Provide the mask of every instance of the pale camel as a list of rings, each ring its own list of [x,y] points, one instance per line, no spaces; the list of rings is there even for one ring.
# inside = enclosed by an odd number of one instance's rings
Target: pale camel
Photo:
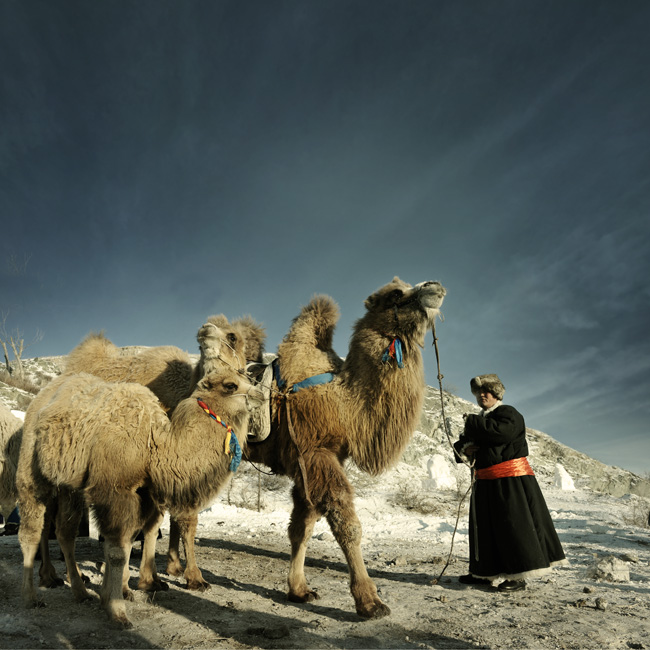
[[[88,372],[107,381],[139,383],[151,389],[171,416],[177,404],[191,394],[199,379],[213,370],[232,368],[244,373],[247,363],[261,362],[263,356],[265,336],[264,328],[248,316],[230,322],[223,314],[209,316],[196,335],[202,355],[195,365],[186,352],[174,346],[155,347],[136,351],[124,350],[117,347],[102,334],[91,334],[67,356],[65,372]],[[189,590],[204,590],[210,588],[210,584],[204,579],[195,559],[194,540],[198,522],[198,509],[170,515],[170,530],[166,572],[173,576],[184,575]],[[140,589],[152,591],[165,588],[164,582],[148,571],[153,562],[143,547]],[[180,559],[180,542],[182,538],[185,555],[185,570]],[[156,545],[145,539],[144,547],[149,550]],[[47,574],[55,572],[49,562]],[[150,535],[157,535],[157,531],[150,531]]]
[[[425,385],[421,348],[427,328],[432,325],[446,292],[438,282],[424,282],[413,287],[397,278],[365,299],[366,313],[355,324],[348,354],[342,363],[332,349],[332,337],[339,310],[330,297],[317,296],[303,309],[278,349],[278,365],[283,397],[274,414],[272,433],[264,442],[249,445],[245,458],[266,464],[276,473],[293,478],[293,510],[289,527],[291,554],[288,582],[288,598],[295,602],[308,602],[318,597],[308,586],[304,572],[307,544],[317,520],[324,515],[348,562],[351,590],[359,616],[369,618],[387,615],[390,611],[378,596],[376,587],[366,570],[360,548],[361,526],[353,505],[353,490],[345,474],[343,463],[349,457],[363,470],[375,475],[397,461],[419,422]],[[328,372],[333,374],[333,380],[292,392],[298,383],[310,376],[325,374],[316,381],[329,379]]]
[[[10,409],[0,402],[0,512],[5,518],[14,510],[17,500],[17,493],[15,479],[21,441],[23,423],[21,419],[13,415]]]
[[[19,539],[24,558],[23,599],[28,607],[42,605],[33,586],[33,564],[44,523],[44,513],[57,494],[59,503],[56,532],[64,555],[73,595],[79,601],[90,598],[74,558],[74,543],[80,516],[79,503],[85,500],[91,507],[105,541],[105,569],[100,600],[111,620],[130,628],[124,600],[133,598],[128,586],[128,563],[133,536],[140,529],[145,530],[145,544],[155,543],[155,537],[147,533],[158,529],[165,509],[173,513],[204,507],[214,498],[236,469],[237,441],[245,448],[249,409],[261,402],[261,392],[238,372],[229,369],[211,373],[200,381],[191,396],[177,404],[170,422],[154,393],[139,384],[107,382],[86,373],[65,375],[51,382],[37,397],[27,410],[17,476],[21,520]],[[150,573],[156,578],[153,549],[149,549]]]

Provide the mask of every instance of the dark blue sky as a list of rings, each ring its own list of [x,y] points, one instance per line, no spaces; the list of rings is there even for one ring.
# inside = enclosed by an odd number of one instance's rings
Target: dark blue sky
[[[362,314],[364,297],[397,275],[412,283],[436,278],[449,289],[438,334],[445,382],[468,400],[471,376],[497,371],[507,388],[506,400],[522,410],[528,425],[598,459],[643,473],[650,470],[650,350],[648,346],[650,254],[650,4],[644,1],[453,0],[261,1],[5,1],[0,2],[0,305],[8,329],[20,328],[28,341],[39,329],[44,336],[25,356],[65,354],[91,330],[103,329],[117,345],[176,345],[194,352],[196,331],[209,314],[251,315],[267,326],[268,350],[273,352],[299,309],[316,292],[334,296],[342,310],[334,347],[345,356],[352,322]],[[430,385],[438,383],[430,335],[424,352]]]

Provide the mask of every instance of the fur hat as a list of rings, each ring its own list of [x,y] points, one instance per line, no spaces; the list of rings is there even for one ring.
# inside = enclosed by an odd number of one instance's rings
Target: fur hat
[[[470,384],[471,392],[475,395],[482,389],[490,392],[498,400],[502,400],[505,392],[505,388],[498,376],[495,374],[486,374],[477,376],[471,379]]]

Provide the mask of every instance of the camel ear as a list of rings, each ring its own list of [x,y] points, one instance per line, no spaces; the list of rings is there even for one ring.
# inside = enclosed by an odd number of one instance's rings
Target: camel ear
[[[375,294],[374,294],[370,296],[365,300],[364,305],[368,310],[372,308],[376,303],[377,299]]]
[[[227,328],[231,325],[225,315],[221,314],[209,316],[205,324],[210,323],[220,328]]]
[[[202,378],[198,384],[198,387],[202,390],[209,391],[213,389],[215,384],[212,380],[212,374],[208,374]]]
[[[266,338],[265,329],[258,323],[249,316],[245,316],[237,320],[233,321],[233,325],[239,327],[245,340],[245,346],[246,360],[249,362],[261,362],[263,358],[264,347]]]

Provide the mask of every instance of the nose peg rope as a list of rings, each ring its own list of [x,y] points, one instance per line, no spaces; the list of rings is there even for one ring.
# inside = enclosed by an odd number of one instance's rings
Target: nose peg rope
[[[447,560],[439,575],[431,581],[431,584],[439,584],[442,577],[451,562],[454,544],[462,507],[465,500],[474,487],[475,477],[474,479],[473,464],[465,460],[454,447],[448,425],[445,413],[442,383],[443,376],[440,367],[440,358],[434,318],[431,327],[436,357],[440,398],[441,406],[441,414],[443,421],[443,427],[449,443],[455,456],[470,468],[471,474],[471,480],[469,488],[461,498],[458,506],[454,528]]]

